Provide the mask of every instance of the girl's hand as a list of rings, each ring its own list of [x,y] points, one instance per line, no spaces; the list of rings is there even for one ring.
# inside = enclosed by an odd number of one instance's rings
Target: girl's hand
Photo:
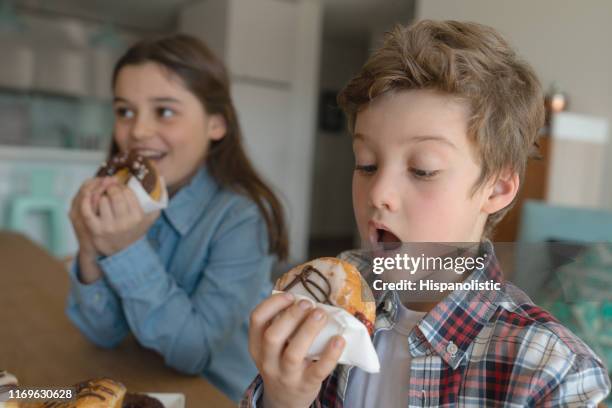
[[[124,249],[142,237],[158,217],[161,212],[157,211],[148,214],[144,213],[134,193],[125,185],[112,178],[105,178],[102,182],[105,189],[104,194],[99,197],[99,212],[95,213],[93,205],[83,205],[84,222],[91,235],[91,239],[96,250],[102,255],[109,256]],[[98,197],[92,197],[92,201],[98,201]]]
[[[249,335],[249,349],[264,382],[264,407],[302,408],[309,407],[319,393],[322,383],[335,367],[344,347],[344,339],[340,336],[333,338],[329,343],[318,361],[311,361],[306,359],[307,352],[316,337],[325,325],[327,316],[322,310],[313,308],[311,303],[303,300],[295,304],[292,296],[287,294],[276,294],[264,301],[253,310],[251,317]]]
[[[79,278],[82,282],[87,284],[95,282],[102,277],[102,272],[98,266],[96,260],[100,254],[95,246],[90,232],[85,222],[85,213],[93,212],[94,198],[102,187],[104,179],[94,178],[86,181],[81,187],[72,201],[69,217],[76,235],[79,245],[79,251],[77,256],[77,260],[79,267]]]
[[[98,178],[93,178],[86,181],[81,187],[72,201],[69,216],[71,222],[74,229],[79,246],[79,257],[83,257],[95,259],[99,254],[94,244],[90,233],[85,222],[85,213],[96,212],[93,207],[95,192],[99,190],[103,183],[104,179]]]

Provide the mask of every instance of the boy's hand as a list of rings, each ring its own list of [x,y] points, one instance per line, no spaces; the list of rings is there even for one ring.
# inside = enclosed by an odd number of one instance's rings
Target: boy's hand
[[[318,361],[310,361],[305,358],[308,350],[316,337],[325,325],[327,315],[320,309],[315,309],[310,302],[303,300],[295,304],[293,295],[284,293],[274,295],[257,306],[251,314],[249,334],[249,349],[264,382],[264,408],[302,408],[309,407],[319,393],[322,383],[335,367],[344,347],[344,339],[340,336],[333,337]]]
[[[99,194],[100,186],[93,191],[91,198],[91,204],[83,206],[84,223],[91,234],[92,241],[97,251],[103,255],[109,256],[127,247],[142,237],[158,217],[161,212],[157,211],[148,214],[144,213],[134,193],[125,185],[112,178],[107,178],[103,180],[104,194]],[[99,201],[99,215],[95,211],[95,201]]]

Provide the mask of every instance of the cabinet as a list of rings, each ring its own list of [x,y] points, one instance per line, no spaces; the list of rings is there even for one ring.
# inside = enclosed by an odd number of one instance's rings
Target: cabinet
[[[550,136],[546,135],[539,140],[540,150],[540,159],[532,159],[528,162],[522,187],[519,192],[517,200],[514,206],[506,215],[498,225],[493,235],[492,240],[496,242],[514,242],[518,235],[518,229],[520,222],[520,216],[523,203],[526,199],[541,200],[545,200],[547,192],[548,173],[550,164],[550,152],[552,141]]]
[[[531,160],[528,164],[522,189],[519,194],[516,204],[501,222],[493,236],[493,240],[499,242],[514,242],[518,237],[522,205],[525,199],[540,200],[552,205],[580,208],[605,208],[605,196],[609,182],[605,176],[609,133],[609,125],[606,119],[572,112],[564,112],[554,115],[549,136],[542,137],[539,142],[542,160]]]

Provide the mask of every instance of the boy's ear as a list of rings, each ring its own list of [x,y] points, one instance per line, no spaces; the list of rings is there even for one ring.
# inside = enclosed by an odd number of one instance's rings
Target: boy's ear
[[[493,185],[487,198],[483,206],[483,211],[488,214],[492,214],[504,208],[509,205],[517,194],[520,183],[518,173],[511,171],[506,171],[499,176]]]
[[[208,120],[208,135],[211,140],[218,140],[222,139],[225,135],[227,131],[227,123],[223,115],[219,114],[212,114],[214,115],[209,115]]]

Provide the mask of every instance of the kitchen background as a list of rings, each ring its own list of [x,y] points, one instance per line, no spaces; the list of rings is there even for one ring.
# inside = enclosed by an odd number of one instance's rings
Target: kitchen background
[[[574,1],[562,0],[491,2],[484,0],[444,1],[440,0],[86,0],[0,0],[0,227],[21,230],[62,258],[76,253],[76,243],[66,215],[72,198],[81,183],[95,171],[109,142],[112,119],[109,82],[112,66],[125,47],[139,38],[159,33],[184,32],[203,38],[225,60],[232,76],[234,95],[250,155],[264,176],[274,185],[284,200],[290,225],[291,259],[297,261],[320,254],[331,254],[357,244],[351,202],[352,151],[342,117],[333,104],[336,93],[367,58],[369,52],[395,22],[407,23],[416,18],[448,18],[477,21],[497,27],[537,70],[547,90],[555,83],[569,102],[569,111],[557,115],[547,133],[554,141],[540,199],[549,204],[604,210],[612,208],[612,148],[609,143],[608,124],[612,118],[612,57],[607,43],[612,36],[612,3],[605,0]],[[26,212],[30,204],[49,210]]]

